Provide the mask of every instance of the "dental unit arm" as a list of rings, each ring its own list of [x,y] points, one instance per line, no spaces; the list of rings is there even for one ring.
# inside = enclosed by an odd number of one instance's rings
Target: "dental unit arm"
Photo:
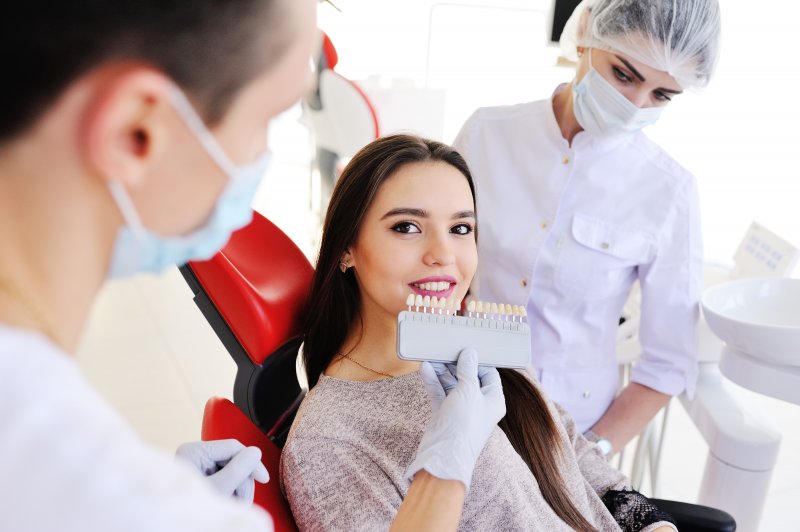
[[[457,305],[451,300],[433,298],[410,294],[407,301],[409,309],[398,314],[397,351],[399,358],[406,360],[452,363],[456,361],[462,349],[473,348],[477,351],[480,365],[515,368],[525,368],[529,363],[531,351],[530,327],[524,320],[526,314],[524,307],[471,301],[468,306],[466,315],[457,315],[461,304]]]

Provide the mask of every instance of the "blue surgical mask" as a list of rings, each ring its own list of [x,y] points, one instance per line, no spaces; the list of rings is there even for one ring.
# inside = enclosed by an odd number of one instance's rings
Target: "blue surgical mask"
[[[233,232],[249,223],[252,218],[251,204],[272,155],[267,151],[253,163],[243,166],[236,166],[227,155],[182,92],[175,87],[172,98],[173,105],[210,157],[229,178],[228,182],[220,195],[210,216],[203,226],[188,234],[177,236],[160,236],[145,228],[128,192],[119,181],[110,181],[108,186],[125,222],[118,232],[108,275],[113,278],[128,276],[140,272],[158,273],[172,266],[179,265],[191,260],[207,260],[226,244]]]
[[[601,137],[616,137],[632,133],[656,122],[664,107],[639,108],[631,102],[596,71],[591,64],[591,47],[589,53],[589,69],[582,79],[573,85],[573,107],[576,119],[583,129],[592,136]]]

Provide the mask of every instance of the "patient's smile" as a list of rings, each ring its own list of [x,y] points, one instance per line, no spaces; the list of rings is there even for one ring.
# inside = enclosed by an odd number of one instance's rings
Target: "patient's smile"
[[[408,284],[413,292],[422,296],[435,296],[440,299],[445,298],[449,298],[453,293],[457,284],[456,279],[450,276],[436,276],[417,280]]]

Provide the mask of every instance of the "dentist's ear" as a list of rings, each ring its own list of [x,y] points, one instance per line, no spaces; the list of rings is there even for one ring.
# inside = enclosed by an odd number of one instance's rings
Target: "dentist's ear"
[[[79,143],[84,162],[95,174],[103,178],[121,181],[125,186],[132,189],[137,187],[162,156],[169,152],[167,129],[171,118],[170,96],[173,89],[172,82],[160,72],[140,65],[118,65],[91,74],[97,78],[87,80],[87,90],[93,91],[80,121]]]

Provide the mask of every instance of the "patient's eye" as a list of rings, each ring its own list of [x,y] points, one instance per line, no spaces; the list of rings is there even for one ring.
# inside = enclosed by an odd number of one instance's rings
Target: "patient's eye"
[[[473,225],[466,223],[461,223],[452,227],[450,231],[453,233],[460,235],[467,235],[473,232]]]
[[[391,227],[391,229],[396,232],[406,234],[421,233],[420,229],[415,223],[411,222],[400,222]]]

